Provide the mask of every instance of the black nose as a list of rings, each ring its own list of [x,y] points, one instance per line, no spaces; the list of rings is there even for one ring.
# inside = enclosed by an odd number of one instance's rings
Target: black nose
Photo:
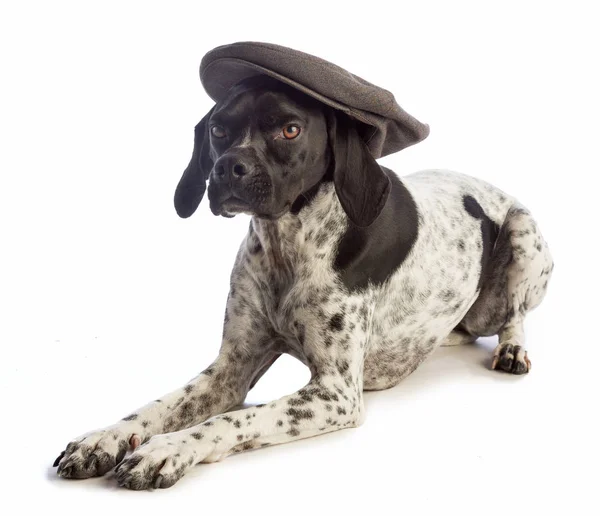
[[[225,182],[231,180],[238,180],[247,175],[252,169],[251,165],[245,161],[244,157],[243,157],[238,154],[227,154],[220,157],[215,164],[214,169],[216,181]]]

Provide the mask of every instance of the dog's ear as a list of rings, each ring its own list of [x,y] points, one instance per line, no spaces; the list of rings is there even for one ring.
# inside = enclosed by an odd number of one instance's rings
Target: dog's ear
[[[194,145],[192,157],[179,182],[176,189],[174,199],[174,204],[178,215],[183,218],[191,216],[196,210],[203,197],[206,190],[206,182],[213,166],[213,162],[209,154],[210,143],[208,121],[214,108],[214,106],[202,119],[195,127]]]
[[[359,135],[355,121],[339,111],[329,110],[327,118],[329,145],[331,149],[334,185],[341,204],[352,223],[360,227],[366,227],[372,224],[381,212],[387,200],[391,186],[390,180],[371,154],[363,140]]]

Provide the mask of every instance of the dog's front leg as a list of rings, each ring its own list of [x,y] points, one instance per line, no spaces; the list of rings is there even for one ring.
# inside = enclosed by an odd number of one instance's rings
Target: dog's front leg
[[[214,415],[219,414],[243,402],[248,391],[279,355],[276,341],[267,319],[260,312],[260,299],[254,294],[255,290],[248,288],[238,294],[232,285],[227,305],[221,350],[213,364],[184,386],[142,407],[111,426],[85,434],[72,441],[55,461],[59,475],[65,478],[84,478],[103,475],[121,461],[129,447],[135,448],[155,435],[179,430],[196,425]]]
[[[348,374],[330,373],[316,375],[304,388],[293,394],[267,404],[222,414],[194,427],[168,434],[156,436],[139,448],[117,468],[117,479],[120,485],[133,489],[163,488],[171,486],[184,475],[186,471],[198,463],[217,461],[232,453],[304,438],[336,430],[360,425],[363,416],[362,383],[358,377],[353,378]]]
[[[237,349],[225,345],[220,354],[213,364],[184,386],[140,408],[113,425],[84,434],[70,442],[55,462],[59,475],[65,478],[84,478],[103,475],[121,461],[129,447],[135,448],[155,435],[178,430],[195,425],[207,419],[213,415],[221,413],[243,402],[251,384],[259,373],[268,367],[278,355],[271,353],[260,355],[245,355]]]

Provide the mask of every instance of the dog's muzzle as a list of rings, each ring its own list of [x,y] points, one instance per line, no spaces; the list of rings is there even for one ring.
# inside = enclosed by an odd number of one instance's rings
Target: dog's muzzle
[[[240,152],[228,152],[220,157],[215,163],[210,176],[210,182],[208,190],[211,211],[216,215],[232,216],[239,212],[253,213],[267,205],[271,197],[272,185],[268,174],[257,165],[256,160]]]

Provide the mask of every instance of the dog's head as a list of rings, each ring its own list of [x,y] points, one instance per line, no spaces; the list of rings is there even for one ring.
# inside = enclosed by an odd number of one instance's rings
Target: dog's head
[[[175,208],[181,217],[188,217],[195,212],[205,192],[207,180],[211,211],[215,214],[230,217],[242,212],[270,219],[276,219],[292,209],[311,190],[321,182],[333,180],[340,202],[351,221],[358,226],[367,227],[376,219],[384,205],[389,193],[390,185],[388,178],[369,152],[359,132],[365,128],[350,118],[299,91],[271,78],[258,76],[243,81],[231,89],[227,97],[216,104],[196,126],[193,155],[177,187],[175,195]]]

